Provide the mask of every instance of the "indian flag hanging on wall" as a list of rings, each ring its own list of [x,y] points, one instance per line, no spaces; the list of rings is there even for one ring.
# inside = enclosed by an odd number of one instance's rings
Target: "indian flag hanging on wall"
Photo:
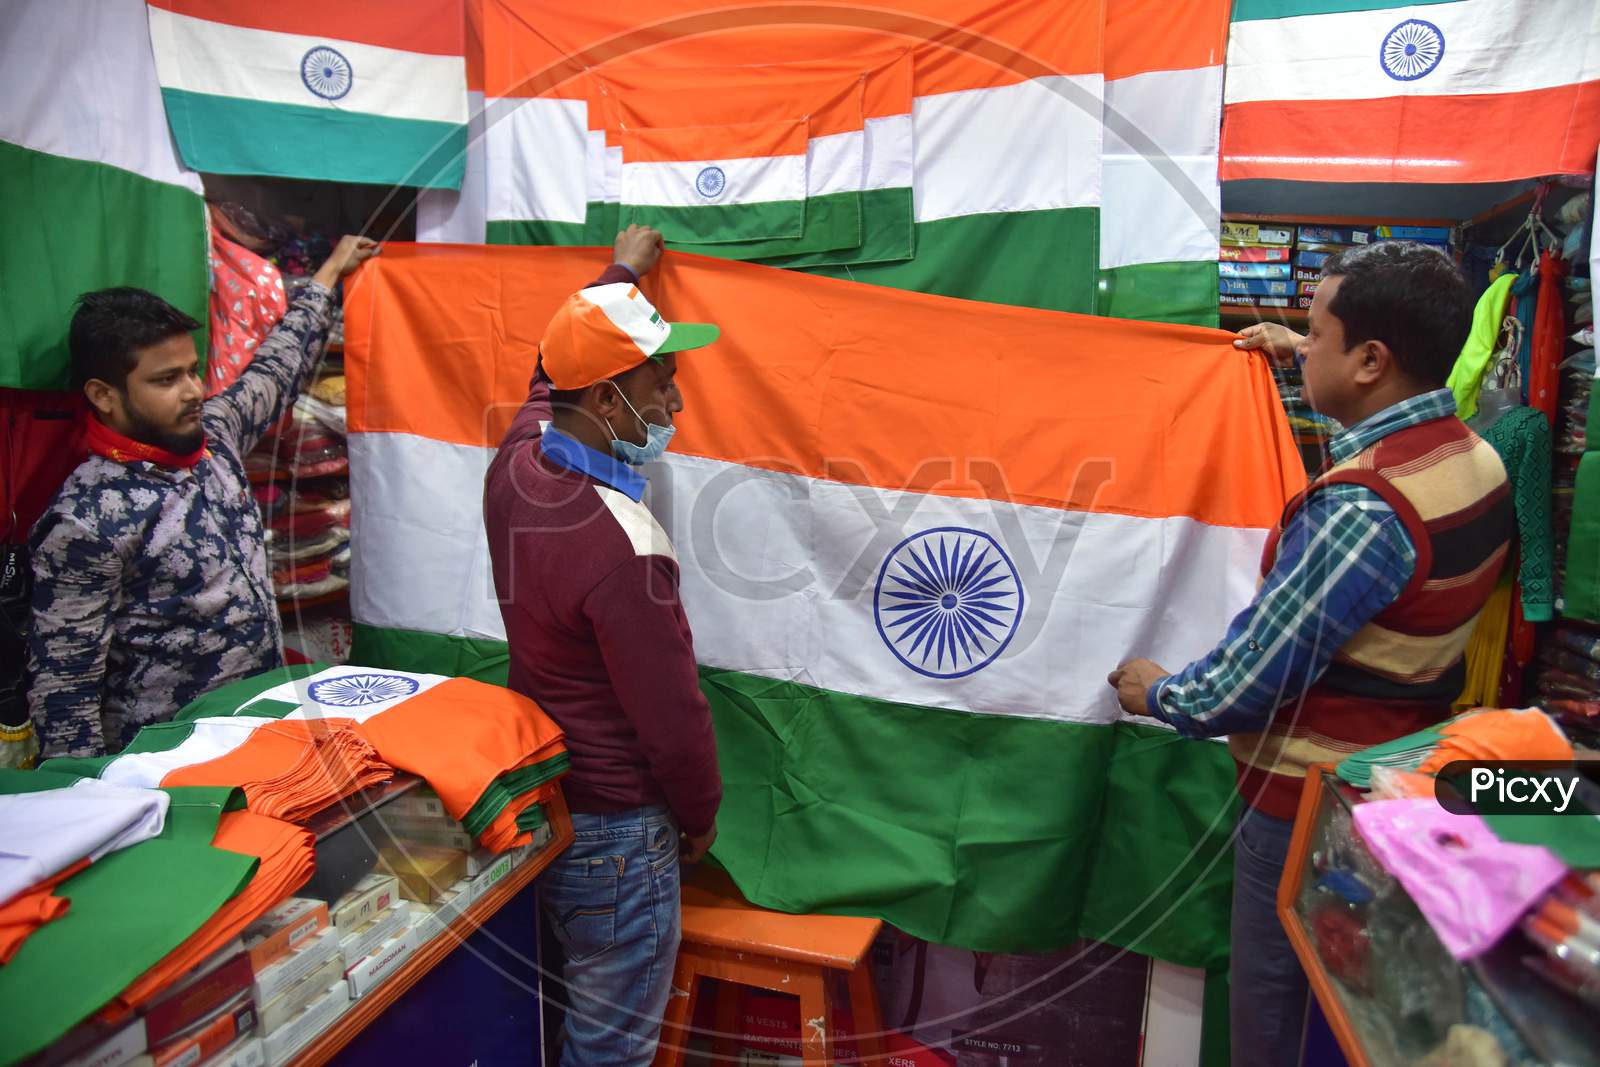
[[[685,604],[718,730],[726,787],[717,854],[755,901],[782,909],[875,913],[922,938],[998,951],[1043,947],[1087,935],[1190,966],[1215,966],[1226,954],[1228,864],[1217,862],[1233,820],[1232,770],[1222,747],[1121,721],[1105,673],[1133,653],[1176,664],[1201,654],[1251,596],[1264,535],[1303,478],[1264,363],[1240,357],[1220,332],[1001,307],[785,273],[707,257],[669,256],[649,283],[666,315],[721,324],[723,342],[679,363],[687,408],[667,460],[650,469],[649,506],[676,546]],[[525,395],[539,336],[561,298],[600,272],[599,251],[394,245],[361,274],[347,304],[352,490],[359,501],[353,591],[358,660],[380,666],[504,678],[504,638],[480,515],[483,475],[504,428]]]
[[[149,34],[172,134],[186,163],[198,171],[441,188],[459,188],[465,159],[467,112],[463,0],[345,0],[329,4],[256,3],[245,0],[149,0]]]
[[[1222,178],[1261,178],[1364,182],[1486,182],[1592,171],[1594,146],[1600,138],[1600,6],[1589,0],[1431,0],[1405,5],[1360,0],[1235,0],[1228,54]]]
[[[0,387],[61,390],[68,387],[67,331],[76,298],[87,291],[124,284],[149,289],[204,323],[207,304],[207,231],[200,177],[182,164],[172,147],[152,59],[142,0],[12,0],[0,9],[0,132],[0,372]]]

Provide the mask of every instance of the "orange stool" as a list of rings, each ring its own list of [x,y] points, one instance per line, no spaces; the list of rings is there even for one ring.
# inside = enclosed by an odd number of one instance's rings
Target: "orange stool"
[[[744,985],[799,996],[803,1064],[807,1067],[831,1067],[836,1061],[833,1046],[833,1013],[828,970],[848,972],[850,1002],[858,1034],[859,1064],[881,1061],[881,1017],[867,954],[882,925],[880,920],[850,917],[793,915],[770,911],[749,904],[724,872],[703,866],[686,876],[682,888],[682,939],[655,1067],[682,1067],[701,977],[725,982],[718,994],[715,1042],[719,1063],[730,1064],[739,1027],[738,1006],[731,984]]]

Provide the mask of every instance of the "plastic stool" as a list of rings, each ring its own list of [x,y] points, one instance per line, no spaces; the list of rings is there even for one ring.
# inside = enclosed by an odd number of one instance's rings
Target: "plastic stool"
[[[730,1063],[739,1027],[738,1003],[731,985],[745,985],[799,997],[803,1064],[807,1067],[831,1067],[836,1061],[833,1045],[833,1008],[827,971],[846,971],[860,1058],[849,1062],[866,1064],[881,1061],[881,1017],[867,954],[882,925],[878,919],[784,914],[749,905],[725,873],[702,865],[686,876],[682,888],[682,941],[672,982],[673,993],[666,1012],[655,1067],[682,1067],[701,977],[725,982],[717,997],[716,1048],[719,1063]]]

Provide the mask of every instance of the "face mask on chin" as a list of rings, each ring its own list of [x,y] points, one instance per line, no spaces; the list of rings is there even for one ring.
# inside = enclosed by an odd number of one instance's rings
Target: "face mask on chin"
[[[631,466],[639,467],[659,459],[665,453],[677,427],[659,425],[646,421],[637,411],[619,387],[618,394],[646,431],[647,441],[643,446],[618,438],[607,419],[606,424],[611,437],[611,451],[616,458]]]

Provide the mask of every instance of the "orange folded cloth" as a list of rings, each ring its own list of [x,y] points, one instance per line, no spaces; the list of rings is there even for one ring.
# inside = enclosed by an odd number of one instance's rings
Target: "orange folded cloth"
[[[264,723],[251,730],[246,741],[219,757],[169,770],[160,780],[161,786],[239,786],[244,789],[250,810],[261,815],[299,822],[354,792],[391,779],[393,770],[348,719],[283,720]]]
[[[314,839],[309,832],[282,820],[247,811],[228,812],[222,816],[212,843],[215,847],[259,858],[260,863],[250,882],[186,940],[137,979],[101,1012],[102,1017],[113,1021],[125,1017],[238,936],[247,925],[290,896],[310,879],[314,869]]]
[[[497,686],[460,678],[444,681],[363,721],[356,727],[389,765],[422,776],[440,797],[451,816],[461,820],[500,774],[534,763],[564,749],[562,731],[531,700]]]
[[[0,965],[10,962],[27,938],[40,927],[64,915],[71,905],[68,898],[54,896],[54,890],[59,884],[88,867],[91,860],[85,858],[20,892],[0,907]]]
[[[1538,708],[1484,710],[1462,715],[1440,728],[1441,739],[1436,748],[1416,769],[1422,774],[1436,774],[1451,762],[1459,760],[1505,761],[1509,760],[1570,761],[1574,758],[1574,750],[1570,742],[1551,718]]]
[[[521,830],[517,825],[517,819],[523,812],[537,804],[549,804],[558,794],[558,783],[551,782],[519,796],[500,812],[478,839],[480,845],[498,853],[530,843],[532,839],[532,832]]]

